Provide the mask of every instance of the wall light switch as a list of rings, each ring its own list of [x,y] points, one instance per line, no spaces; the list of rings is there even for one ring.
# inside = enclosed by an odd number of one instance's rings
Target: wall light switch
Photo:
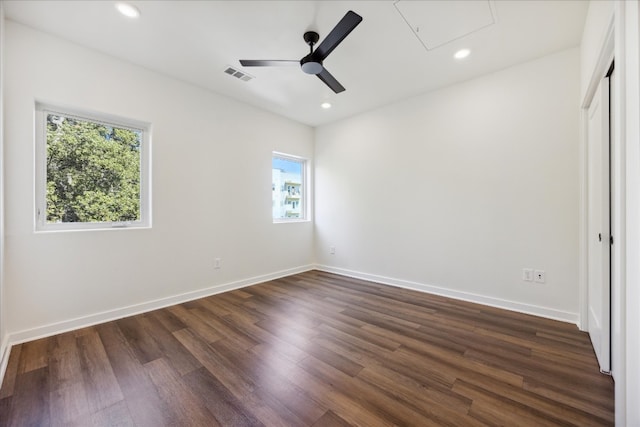
[[[330,246],[329,250],[330,254],[333,254],[331,255],[335,254],[335,250],[336,250],[335,246]]]
[[[540,283],[545,283],[546,278],[545,275],[545,271],[543,270],[535,270],[534,273],[534,281]]]
[[[534,273],[533,274],[533,269],[529,268],[524,268],[522,271],[522,279],[525,281],[533,281],[533,277]]]

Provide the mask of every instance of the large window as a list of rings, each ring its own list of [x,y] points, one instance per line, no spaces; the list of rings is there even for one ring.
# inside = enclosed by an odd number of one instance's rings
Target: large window
[[[148,125],[124,119],[72,111],[38,104],[36,126],[37,155],[36,228],[42,230],[88,229],[137,226],[142,227],[150,225],[149,216],[148,161],[149,144]]]
[[[272,212],[274,222],[279,222],[301,220],[307,220],[306,191],[306,160],[301,158],[279,153],[273,153],[272,162]]]

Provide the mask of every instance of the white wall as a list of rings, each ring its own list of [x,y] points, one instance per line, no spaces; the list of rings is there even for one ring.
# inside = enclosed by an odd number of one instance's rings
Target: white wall
[[[326,269],[576,322],[578,310],[578,242],[579,52],[576,48],[360,115],[316,129],[316,258]],[[522,281],[523,267],[546,270],[546,284]],[[337,247],[335,255],[328,254],[330,245]]]
[[[313,159],[313,130],[308,127],[81,47],[9,21],[6,25],[5,69],[7,85],[5,89],[6,257],[5,303],[7,328],[15,342],[175,301],[182,293],[190,297],[309,268],[313,261],[313,223],[273,224],[271,217],[271,152],[275,150]],[[43,233],[34,233],[34,100],[109,113],[152,123],[153,155],[152,159],[153,227],[149,229]],[[213,270],[213,258],[222,257],[222,269]],[[231,78],[228,84],[244,84]]]
[[[5,37],[4,32],[5,25],[4,14],[4,3],[0,0],[0,379],[4,378],[4,374],[8,360],[8,344],[5,321],[4,286],[4,183],[4,156],[3,152],[4,126],[4,65],[4,41]]]

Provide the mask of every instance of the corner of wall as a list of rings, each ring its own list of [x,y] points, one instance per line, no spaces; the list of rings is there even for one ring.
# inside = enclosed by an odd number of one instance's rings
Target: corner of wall
[[[5,36],[4,30],[5,26],[4,1],[0,1],[0,386],[1,384],[8,361],[10,350],[8,343],[5,324],[4,280],[4,178],[4,146],[3,142],[4,138],[4,66],[4,44]]]
[[[360,272],[346,269],[323,265],[316,265],[315,269],[326,272],[396,287],[413,290],[421,292],[493,307],[516,312],[532,315],[574,324],[578,324],[578,314],[565,311],[552,309],[531,304],[521,303],[504,299],[489,297],[473,293],[436,286],[426,283],[422,283]]]
[[[0,345],[0,387],[2,386],[4,378],[7,368],[11,350],[11,346],[9,343],[8,336],[5,336]]]
[[[20,331],[13,331],[6,335],[3,345],[9,347],[14,345],[71,331],[159,309],[218,294],[301,273],[314,269],[314,265],[309,264],[221,284],[210,287],[171,296],[113,309],[80,317],[43,325]]]

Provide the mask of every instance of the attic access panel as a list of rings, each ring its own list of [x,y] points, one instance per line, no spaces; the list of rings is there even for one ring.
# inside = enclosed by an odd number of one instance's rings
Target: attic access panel
[[[416,36],[428,51],[492,25],[497,22],[490,0],[437,0],[423,1],[397,0],[394,5]]]

